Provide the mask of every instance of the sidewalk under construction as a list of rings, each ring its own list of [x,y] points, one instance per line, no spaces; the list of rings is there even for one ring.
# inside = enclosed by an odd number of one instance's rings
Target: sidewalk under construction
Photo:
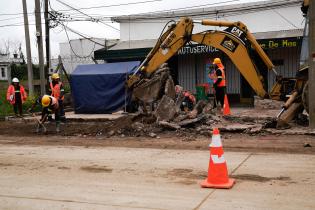
[[[231,108],[232,115],[228,116],[223,116],[216,113],[216,110],[204,111],[207,107],[204,108],[198,115],[194,113],[194,110],[186,114],[180,114],[175,118],[167,120],[159,120],[154,113],[147,114],[141,113],[130,113],[126,114],[121,111],[111,114],[76,114],[73,112],[66,112],[67,123],[63,124],[59,135],[66,136],[74,136],[83,135],[112,137],[110,136],[143,137],[155,137],[162,135],[166,132],[189,134],[193,134],[210,137],[212,128],[217,127],[223,132],[238,133],[244,133],[252,135],[270,134],[303,135],[315,135],[315,131],[306,127],[308,122],[303,120],[291,122],[291,126],[286,129],[276,129],[276,116],[279,112],[279,108],[273,105],[269,107],[271,103],[267,103],[253,108]],[[41,116],[32,117],[28,115],[23,118],[6,118],[9,124],[11,129],[5,129],[9,126],[4,123],[0,126],[1,133],[9,135],[25,136],[35,135],[35,126],[37,122],[35,118],[39,119]],[[48,128],[48,134],[56,135],[54,128],[55,124],[51,122],[44,125]],[[190,117],[192,112],[194,117]],[[12,129],[13,126],[17,129]],[[164,112],[162,115],[166,115]]]

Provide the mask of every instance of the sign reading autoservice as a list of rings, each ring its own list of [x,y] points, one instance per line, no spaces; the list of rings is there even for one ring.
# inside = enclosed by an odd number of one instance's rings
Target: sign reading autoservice
[[[217,52],[219,51],[218,49],[211,46],[201,45],[191,45],[183,47],[178,51],[178,55],[192,54],[196,54],[209,53]]]

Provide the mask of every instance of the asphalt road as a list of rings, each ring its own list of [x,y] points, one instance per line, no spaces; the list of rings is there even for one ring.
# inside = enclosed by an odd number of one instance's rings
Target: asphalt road
[[[111,147],[87,147],[78,146],[9,145],[1,144],[0,149],[0,209],[30,210],[37,209],[161,209],[178,209],[182,210],[187,209],[278,209],[315,209],[315,156],[311,154],[257,153],[251,152],[226,152],[225,156],[231,176],[236,178],[236,185],[229,190],[202,189],[198,183],[206,177],[209,157],[208,151],[137,148]]]

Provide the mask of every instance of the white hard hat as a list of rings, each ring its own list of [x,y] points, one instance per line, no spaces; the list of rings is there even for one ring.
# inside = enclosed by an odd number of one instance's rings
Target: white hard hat
[[[19,83],[19,79],[17,78],[14,78],[13,77],[12,82],[16,83]]]

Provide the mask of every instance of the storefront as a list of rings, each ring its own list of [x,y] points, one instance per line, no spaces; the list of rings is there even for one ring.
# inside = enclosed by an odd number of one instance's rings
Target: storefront
[[[177,55],[172,57],[168,62],[173,72],[173,78],[176,84],[179,84],[188,90],[195,92],[195,87],[199,84],[208,83],[207,71],[210,61],[216,57],[220,57],[226,68],[227,86],[227,92],[233,101],[238,102],[250,103],[253,96],[253,92],[236,67],[227,56],[217,49],[210,46],[200,45],[187,45],[178,51]],[[294,33],[290,32],[286,32],[286,36],[294,35],[295,37],[260,39],[258,41],[261,46],[265,51],[275,66],[277,72],[284,77],[294,77],[296,72],[299,67],[299,58],[302,35],[302,30]],[[95,51],[95,58],[99,60],[104,60],[107,62],[113,62],[137,60],[142,61],[152,48],[116,49],[118,48],[106,51],[102,50]],[[254,58],[257,67],[264,78],[266,90],[270,91],[275,81],[275,75],[273,72],[269,72],[260,61],[260,59]],[[280,32],[274,37],[280,37]],[[153,42],[151,41],[151,44],[153,48]],[[261,36],[264,34],[260,34],[257,36]],[[267,33],[263,35],[266,37]]]
[[[294,77],[296,72],[299,67],[299,61],[302,36],[303,36],[302,15],[297,13],[300,9],[300,2],[296,0],[289,0],[287,1],[267,1],[200,9],[162,14],[144,14],[133,16],[125,16],[113,18],[113,21],[121,23],[121,40],[117,45],[107,50],[99,50],[94,53],[95,59],[110,62],[138,60],[142,61],[156,43],[156,39],[161,33],[161,28],[172,18],[177,18],[181,16],[190,15],[195,19],[209,19],[218,18],[220,14],[224,16],[225,21],[231,19],[232,21],[239,20],[245,23],[252,31],[258,42],[265,51],[275,66],[276,71],[281,75],[285,77]],[[252,90],[230,59],[217,49],[209,46],[194,44],[190,44],[179,50],[168,62],[172,70],[172,75],[176,84],[180,84],[185,89],[196,92],[196,85],[208,83],[207,70],[212,59],[219,56],[226,67],[227,91],[232,101],[246,103],[252,103],[254,94]],[[257,56],[253,53],[252,58],[255,62],[257,68],[264,79],[265,89],[270,91],[275,81],[275,76],[273,72],[269,72]],[[205,26],[195,25],[195,30],[200,31],[210,30]],[[209,28],[213,31],[217,28]],[[295,25],[299,25],[298,29]]]

